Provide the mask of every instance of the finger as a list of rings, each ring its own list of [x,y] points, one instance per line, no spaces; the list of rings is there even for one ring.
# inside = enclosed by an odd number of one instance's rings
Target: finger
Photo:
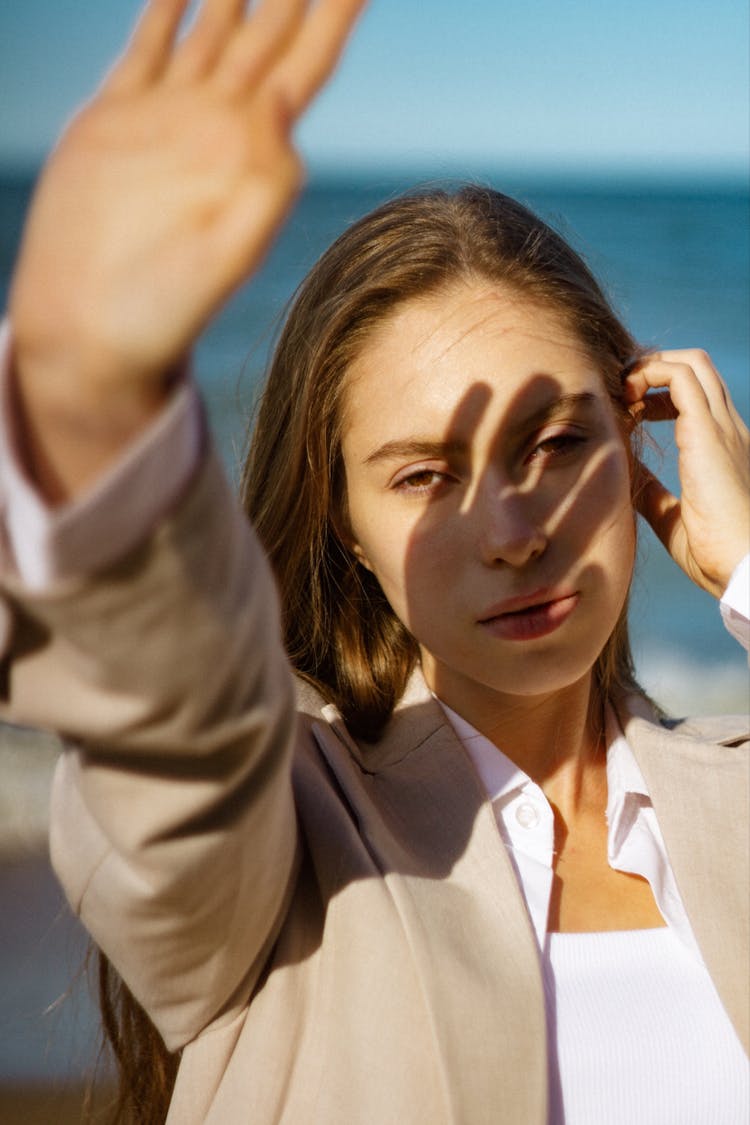
[[[677,415],[702,420],[706,423],[713,419],[713,411],[703,385],[691,367],[685,364],[661,360],[653,356],[649,361],[639,366],[626,377],[623,387],[623,397],[635,417],[638,413],[631,408],[637,403],[645,403],[652,389],[666,389]],[[726,422],[726,410],[722,410],[723,415]]]
[[[634,403],[629,408],[629,412],[636,422],[653,422],[674,420],[678,415],[669,393],[657,391],[649,393]]]
[[[264,76],[279,60],[299,31],[307,6],[307,0],[264,0],[253,14],[233,37],[215,70],[215,83],[223,92],[233,96],[253,93]]]
[[[246,6],[246,0],[205,0],[190,31],[184,38],[175,54],[169,69],[169,80],[177,82],[199,78],[211,70],[224,51],[231,36],[242,23]]]
[[[311,12],[274,75],[283,93],[291,116],[295,118],[301,114],[333,72],[356,21],[365,6],[366,0],[321,0]]]
[[[700,386],[711,411],[717,420],[723,423],[727,420],[729,395],[723,380],[706,352],[698,349],[676,349],[653,354],[637,365],[625,381],[631,390],[635,386],[643,386],[639,382],[639,376],[647,386],[671,385],[671,382],[658,381],[664,375],[679,379],[681,385],[690,383],[692,379]],[[640,398],[646,391],[641,390]]]
[[[168,60],[189,0],[149,0],[133,32],[130,42],[121,58],[113,67],[105,83],[105,88],[112,92],[126,92],[140,88],[151,83],[161,74]]]
[[[722,417],[728,406],[729,394],[726,384],[714,364],[710,356],[704,349],[673,349],[659,353],[662,361],[680,363],[688,365],[701,384],[711,405],[712,410],[717,418]]]

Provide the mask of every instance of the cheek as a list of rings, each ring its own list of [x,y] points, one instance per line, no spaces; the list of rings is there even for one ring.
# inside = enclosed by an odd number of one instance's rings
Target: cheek
[[[593,470],[584,476],[579,488],[573,490],[571,510],[574,525],[578,527],[583,536],[605,533],[614,528],[624,529],[635,524],[635,513],[633,508],[630,463],[626,448],[619,442],[612,442],[597,461]]]
[[[451,538],[446,526],[430,527],[422,515],[394,508],[383,503],[359,507],[355,498],[351,512],[351,528],[357,547],[357,557],[375,576],[394,612],[408,629],[414,629],[422,618],[432,616],[445,605],[447,576],[456,573],[458,561],[451,552]]]
[[[634,531],[636,524],[636,513],[634,503],[634,462],[628,446],[619,446],[612,457],[611,478],[610,486],[612,497],[612,507],[619,513],[624,526],[628,526]]]
[[[399,523],[391,517],[386,504],[370,502],[356,490],[351,491],[348,502],[350,541],[354,553],[360,562],[377,577],[387,595],[386,587],[398,589],[403,580],[409,533],[410,529],[401,527]]]
[[[563,573],[584,576],[590,584],[591,592],[597,591],[596,596],[602,616],[602,625],[609,623],[614,608],[618,611],[630,585],[635,557],[636,541],[636,517],[632,503],[629,461],[625,447],[620,441],[609,443],[568,493],[568,504],[553,512],[550,521],[549,561],[553,572],[558,575],[558,563]]]
[[[611,457],[607,472],[602,475],[598,492],[599,550],[611,581],[619,585],[629,585],[634,565],[636,545],[636,515],[632,499],[632,484],[629,458],[624,448],[620,447]]]

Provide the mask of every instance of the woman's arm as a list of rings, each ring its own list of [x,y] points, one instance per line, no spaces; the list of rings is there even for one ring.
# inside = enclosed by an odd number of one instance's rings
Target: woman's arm
[[[251,988],[293,879],[296,843],[289,765],[295,730],[292,679],[282,646],[273,583],[264,557],[210,451],[183,496],[155,530],[93,576],[86,570],[32,588],[10,563],[0,577],[8,626],[1,653],[0,716],[53,728],[71,743],[59,766],[53,799],[52,853],[70,900],[173,1047],[180,1046],[223,1012],[229,1019]],[[298,188],[300,172],[289,134],[292,124],[331,69],[360,2],[322,0],[312,9],[297,0],[265,0],[248,19],[239,0],[205,0],[193,32],[176,40],[183,0],[150,0],[135,40],[101,92],[67,132],[42,178],[24,239],[10,304],[15,343],[15,382],[26,472],[47,503],[65,505],[97,486],[103,471],[157,413],[197,332],[259,261]]]
[[[8,580],[4,591],[12,608],[13,636],[7,676],[10,697],[7,718],[55,728],[68,744],[58,766],[52,798],[51,849],[53,863],[73,907],[158,1026],[171,1048],[183,1045],[220,1014],[230,1017],[246,1000],[284,907],[294,874],[296,834],[289,769],[296,724],[292,679],[279,634],[277,602],[268,566],[215,457],[208,456],[183,499],[152,536],[115,565],[94,577],[33,592]]]

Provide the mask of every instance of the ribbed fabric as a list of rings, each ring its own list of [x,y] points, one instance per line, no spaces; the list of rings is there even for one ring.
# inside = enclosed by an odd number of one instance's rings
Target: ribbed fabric
[[[551,1125],[747,1125],[750,1120],[750,1066],[704,966],[667,927],[658,929],[619,932],[549,934],[543,960],[547,999],[550,1058]]]

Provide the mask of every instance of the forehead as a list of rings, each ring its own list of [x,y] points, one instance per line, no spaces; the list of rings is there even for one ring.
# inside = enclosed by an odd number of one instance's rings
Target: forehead
[[[379,325],[349,369],[344,397],[344,436],[377,436],[409,423],[412,428],[441,430],[466,400],[481,390],[482,401],[492,400],[493,416],[524,405],[531,413],[556,397],[587,392],[606,397],[603,381],[585,347],[559,313],[501,286],[478,282],[456,286],[425,298],[402,303]]]

